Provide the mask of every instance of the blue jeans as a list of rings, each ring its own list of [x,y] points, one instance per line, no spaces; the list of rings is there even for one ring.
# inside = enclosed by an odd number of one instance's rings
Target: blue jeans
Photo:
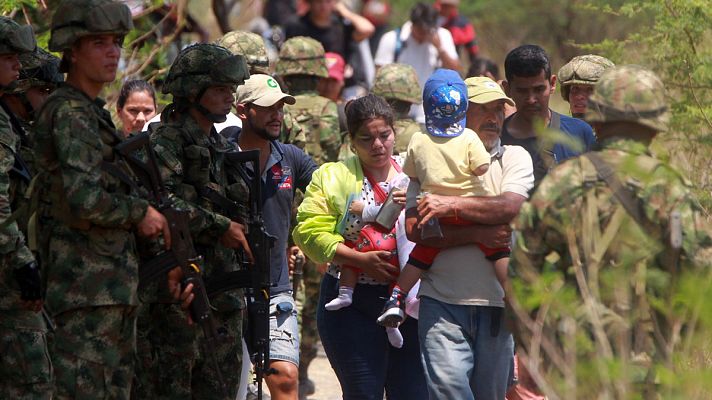
[[[441,399],[446,400],[501,400],[505,398],[505,394],[513,373],[513,338],[502,322],[504,309],[496,307],[456,305],[444,303],[428,297],[420,297],[419,332],[422,357],[431,400]]]
[[[336,311],[326,311],[324,305],[338,296],[338,280],[327,273],[322,280],[317,315],[317,326],[322,343],[330,363],[338,378],[342,389],[344,400],[383,400],[384,389],[388,400],[426,400],[428,396],[423,369],[421,364],[416,320],[409,318],[399,328],[404,338],[404,345],[400,350],[390,346],[384,328],[376,324],[376,319],[380,314],[386,299],[390,294],[387,286],[359,284],[355,287],[352,305]]]

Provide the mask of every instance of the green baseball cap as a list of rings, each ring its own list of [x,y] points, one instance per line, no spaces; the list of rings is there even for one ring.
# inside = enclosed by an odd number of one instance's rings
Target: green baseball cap
[[[487,77],[470,77],[465,80],[465,84],[467,85],[467,95],[470,102],[479,104],[483,104],[498,100],[504,100],[508,105],[515,106],[514,101],[505,94],[499,84]]]

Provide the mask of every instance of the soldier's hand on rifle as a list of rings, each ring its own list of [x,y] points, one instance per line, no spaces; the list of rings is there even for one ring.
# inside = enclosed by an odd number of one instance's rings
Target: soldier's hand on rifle
[[[220,239],[221,244],[227,248],[238,249],[243,249],[250,261],[254,263],[254,258],[247,241],[245,234],[245,229],[243,225],[237,222],[231,221],[229,227],[225,232]]]
[[[137,226],[137,229],[139,236],[148,238],[155,239],[162,233],[164,242],[166,249],[171,249],[171,238],[169,225],[164,215],[151,206],[149,206],[144,217]]]
[[[287,252],[288,266],[290,275],[293,274],[296,264],[298,256],[304,260],[304,254],[299,247],[295,245],[288,248]]]
[[[193,284],[191,283],[184,288],[181,287],[182,285],[183,272],[180,267],[177,267],[168,272],[167,276],[168,280],[168,289],[175,300],[181,300],[181,309],[185,310],[188,317],[188,322],[191,326],[193,322],[188,309],[195,296],[192,292],[193,288]]]
[[[391,264],[389,260],[392,256],[391,252],[382,250],[377,251],[370,251],[363,253],[359,253],[362,261],[358,265],[366,274],[379,281],[393,281],[399,272],[399,268]]]

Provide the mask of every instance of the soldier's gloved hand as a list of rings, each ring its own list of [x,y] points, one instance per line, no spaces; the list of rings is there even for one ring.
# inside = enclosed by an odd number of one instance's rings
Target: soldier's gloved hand
[[[40,268],[35,261],[34,261],[14,270],[14,277],[20,287],[21,293],[21,299],[27,301],[34,301],[42,299],[41,282]]]

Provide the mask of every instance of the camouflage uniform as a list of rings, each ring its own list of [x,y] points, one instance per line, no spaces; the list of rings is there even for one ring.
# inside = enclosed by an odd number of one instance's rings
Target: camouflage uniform
[[[53,314],[56,326],[50,349],[56,373],[56,398],[128,398],[133,374],[133,356],[135,349],[135,311],[137,304],[138,259],[132,228],[143,219],[149,204],[133,194],[130,186],[106,171],[112,167],[125,171],[129,169],[113,154],[112,147],[121,141],[103,100],[91,98],[74,86],[63,85],[50,95],[35,121],[35,151],[38,174],[38,189],[37,230],[41,237],[40,253],[47,272],[46,306]],[[59,5],[52,19],[49,47],[51,51],[64,51],[71,48],[80,37],[95,34],[125,35],[132,27],[130,11],[126,5],[106,0],[66,0]]]
[[[376,75],[372,91],[374,94],[384,98],[390,103],[396,101],[411,104],[421,104],[422,100],[421,87],[418,81],[417,74],[414,68],[409,65],[396,63],[382,66],[378,71]],[[408,116],[409,109],[396,115],[394,154],[405,153],[411,138],[416,132],[422,131],[422,126]]]
[[[606,58],[596,55],[584,55],[577,56],[560,68],[557,77],[561,90],[562,98],[569,103],[569,94],[572,85],[576,84],[593,86],[598,80],[603,72],[607,69],[615,66],[614,63]]]
[[[291,93],[296,99],[295,105],[284,105],[285,111],[291,114],[306,131],[306,151],[318,165],[337,160],[341,144],[337,103],[317,94],[316,87],[297,87],[295,80],[303,76],[322,78],[329,77],[322,45],[313,39],[305,37],[295,37],[286,41],[281,48],[276,68],[277,75],[284,79]],[[316,309],[321,276],[317,270],[316,264],[308,259],[304,266],[303,284],[304,288],[301,292],[304,298],[300,314],[301,322],[299,375],[301,386],[308,385],[308,369],[311,362],[317,355],[318,334],[316,324]],[[294,206],[295,211],[301,202],[302,195],[295,197]]]
[[[674,343],[675,322],[696,306],[691,304],[673,306],[673,299],[685,278],[709,278],[712,255],[712,240],[709,229],[703,222],[701,210],[685,180],[672,168],[651,156],[645,143],[630,139],[636,131],[663,131],[668,118],[663,85],[653,73],[636,66],[624,66],[603,73],[589,102],[588,116],[592,122],[601,122],[602,140],[596,154],[609,166],[625,188],[617,192],[610,187],[588,157],[582,156],[557,166],[547,175],[530,201],[523,206],[515,225],[517,230],[511,265],[519,277],[514,282],[519,335],[522,360],[540,350],[542,358],[538,367],[528,363],[530,370],[542,375],[546,383],[542,388],[560,398],[653,398],[662,387],[656,387],[656,368],[673,368],[670,350],[680,349],[679,342],[666,349],[668,343]],[[616,193],[628,192],[642,215],[640,223],[622,205]],[[619,122],[625,122],[629,131],[613,132]],[[540,342],[534,339],[534,330],[542,329]],[[680,247],[670,244],[676,236],[682,241]],[[673,217],[677,212],[680,217],[678,225]],[[679,227],[681,235],[674,235],[675,227]]]
[[[219,239],[229,227],[230,219],[220,214],[221,210],[203,197],[204,189],[209,188],[228,196],[230,191],[223,154],[236,149],[214,130],[207,136],[189,112],[192,107],[216,123],[220,117],[197,107],[201,96],[210,86],[242,84],[249,75],[243,56],[234,56],[225,48],[211,44],[199,44],[184,49],[174,62],[168,74],[163,91],[173,95],[173,102],[162,114],[162,123],[152,134],[152,143],[157,156],[160,171],[168,192],[173,193],[176,206],[189,211],[191,216],[190,227],[198,253],[203,256],[203,272],[205,280],[238,269],[235,251],[219,244]],[[141,338],[148,338],[152,352],[140,355],[141,369],[134,398],[196,399],[234,399],[239,383],[242,349],[242,314],[244,307],[244,290],[233,290],[210,298],[218,328],[225,338],[216,348],[217,358],[230,395],[225,397],[209,354],[205,354],[200,345],[202,331],[198,325],[187,326],[184,313],[163,288],[159,288],[157,293],[147,293],[144,301],[151,303],[142,309],[139,325]]]
[[[312,156],[318,165],[337,159],[341,141],[338,122],[338,112],[336,103],[317,94],[316,87],[296,87],[293,83],[293,78],[301,76],[308,76],[320,78],[328,78],[328,73],[322,45],[313,39],[305,37],[295,37],[286,41],[282,47],[279,54],[280,58],[276,66],[276,74],[286,82],[290,92],[297,100],[295,105],[285,105],[285,112],[291,114],[306,132],[306,152]],[[290,142],[290,138],[286,138],[286,142]]]
[[[2,359],[0,366],[0,397],[10,399],[50,399],[52,395],[52,369],[47,347],[46,328],[40,314],[26,310],[21,305],[20,287],[15,276],[16,271],[35,262],[34,256],[25,243],[26,225],[16,222],[7,222],[13,211],[17,211],[19,200],[22,196],[18,187],[27,183],[18,174],[11,172],[16,161],[15,156],[20,150],[20,132],[14,131],[9,115],[3,106],[0,110],[0,226],[0,307],[0,352]],[[8,18],[0,17],[0,54],[19,54],[31,52],[35,46],[31,28],[27,25],[22,27]]]
[[[229,32],[215,42],[217,44],[226,48],[234,54],[244,56],[250,69],[250,74],[264,74],[271,75],[268,54],[262,37],[254,33],[250,32],[237,30]],[[293,144],[304,150],[306,142],[306,136],[303,129],[289,111],[285,109],[281,135],[284,140],[283,142]]]

